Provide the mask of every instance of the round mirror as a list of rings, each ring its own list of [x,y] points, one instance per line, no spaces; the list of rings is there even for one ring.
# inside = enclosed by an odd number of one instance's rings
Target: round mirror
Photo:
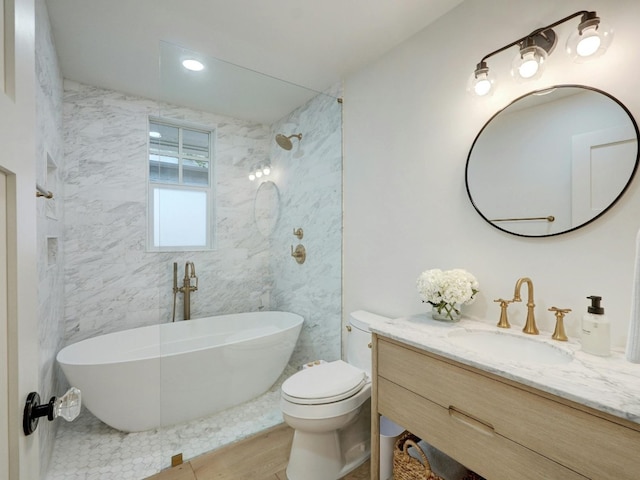
[[[638,165],[638,127],[627,108],[611,95],[592,88],[574,85],[564,85],[530,93],[517,99],[490,119],[475,139],[468,156],[466,168],[466,187],[471,202],[480,215],[494,227],[515,235],[531,237],[556,235],[574,230],[589,223],[606,212],[622,195],[632,180]]]
[[[265,181],[258,187],[254,201],[254,221],[259,232],[266,237],[270,236],[274,231],[279,218],[280,208],[280,197],[277,185],[271,181]]]

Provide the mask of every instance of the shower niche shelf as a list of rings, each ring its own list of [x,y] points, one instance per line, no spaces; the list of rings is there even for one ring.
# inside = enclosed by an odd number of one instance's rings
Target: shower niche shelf
[[[48,267],[52,267],[57,265],[58,261],[58,237],[47,237],[47,263]]]

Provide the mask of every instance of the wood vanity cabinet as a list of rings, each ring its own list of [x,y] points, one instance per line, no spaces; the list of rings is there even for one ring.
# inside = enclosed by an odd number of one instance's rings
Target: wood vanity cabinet
[[[640,425],[584,406],[387,338],[374,333],[373,340],[372,440],[372,480],[379,480],[379,415],[386,416],[489,480],[570,480],[587,479],[640,480]]]

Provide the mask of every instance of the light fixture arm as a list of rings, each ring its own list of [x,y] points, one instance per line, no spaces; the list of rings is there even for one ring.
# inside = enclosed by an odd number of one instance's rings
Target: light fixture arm
[[[596,58],[603,54],[607,49],[612,40],[613,30],[606,25],[601,23],[600,19],[595,11],[581,10],[543,27],[536,29],[531,33],[485,55],[476,66],[467,83],[467,91],[474,96],[479,97],[490,96],[493,92],[496,78],[488,65],[488,59],[514,46],[518,46],[518,54],[511,63],[511,75],[515,81],[519,82],[533,80],[540,78],[544,70],[547,57],[553,52],[559,39],[554,28],[576,17],[581,17],[578,27],[569,37],[566,44],[566,52],[578,63]]]
[[[594,12],[583,10],[574,13],[545,27],[538,28],[531,33],[484,56],[480,63],[486,63],[486,60],[491,57],[516,45],[518,45],[530,38],[538,36],[544,32],[578,16],[582,15],[583,17],[581,24],[586,21],[597,22],[597,17]]]

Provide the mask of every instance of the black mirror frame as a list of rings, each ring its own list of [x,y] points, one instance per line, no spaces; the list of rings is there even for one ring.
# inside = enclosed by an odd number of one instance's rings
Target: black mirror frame
[[[577,84],[561,84],[532,91],[518,97],[512,101],[493,115],[488,120],[476,136],[470,148],[465,167],[465,185],[468,197],[476,212],[488,223],[493,227],[508,234],[521,237],[534,238],[540,238],[556,236],[571,232],[583,227],[593,222],[604,215],[615,205],[628,189],[636,174],[640,161],[640,131],[634,117],[626,106],[616,98],[608,93],[596,88]],[[601,212],[582,224],[560,232],[541,235],[528,235],[510,231],[502,228],[489,220],[480,210],[472,198],[469,186],[469,164],[474,147],[483,132],[495,117],[515,103],[524,98],[538,93],[557,88],[579,88],[596,92],[605,96],[617,103],[627,114],[634,128],[636,135],[637,147],[635,164],[627,182],[624,187],[615,199]]]

